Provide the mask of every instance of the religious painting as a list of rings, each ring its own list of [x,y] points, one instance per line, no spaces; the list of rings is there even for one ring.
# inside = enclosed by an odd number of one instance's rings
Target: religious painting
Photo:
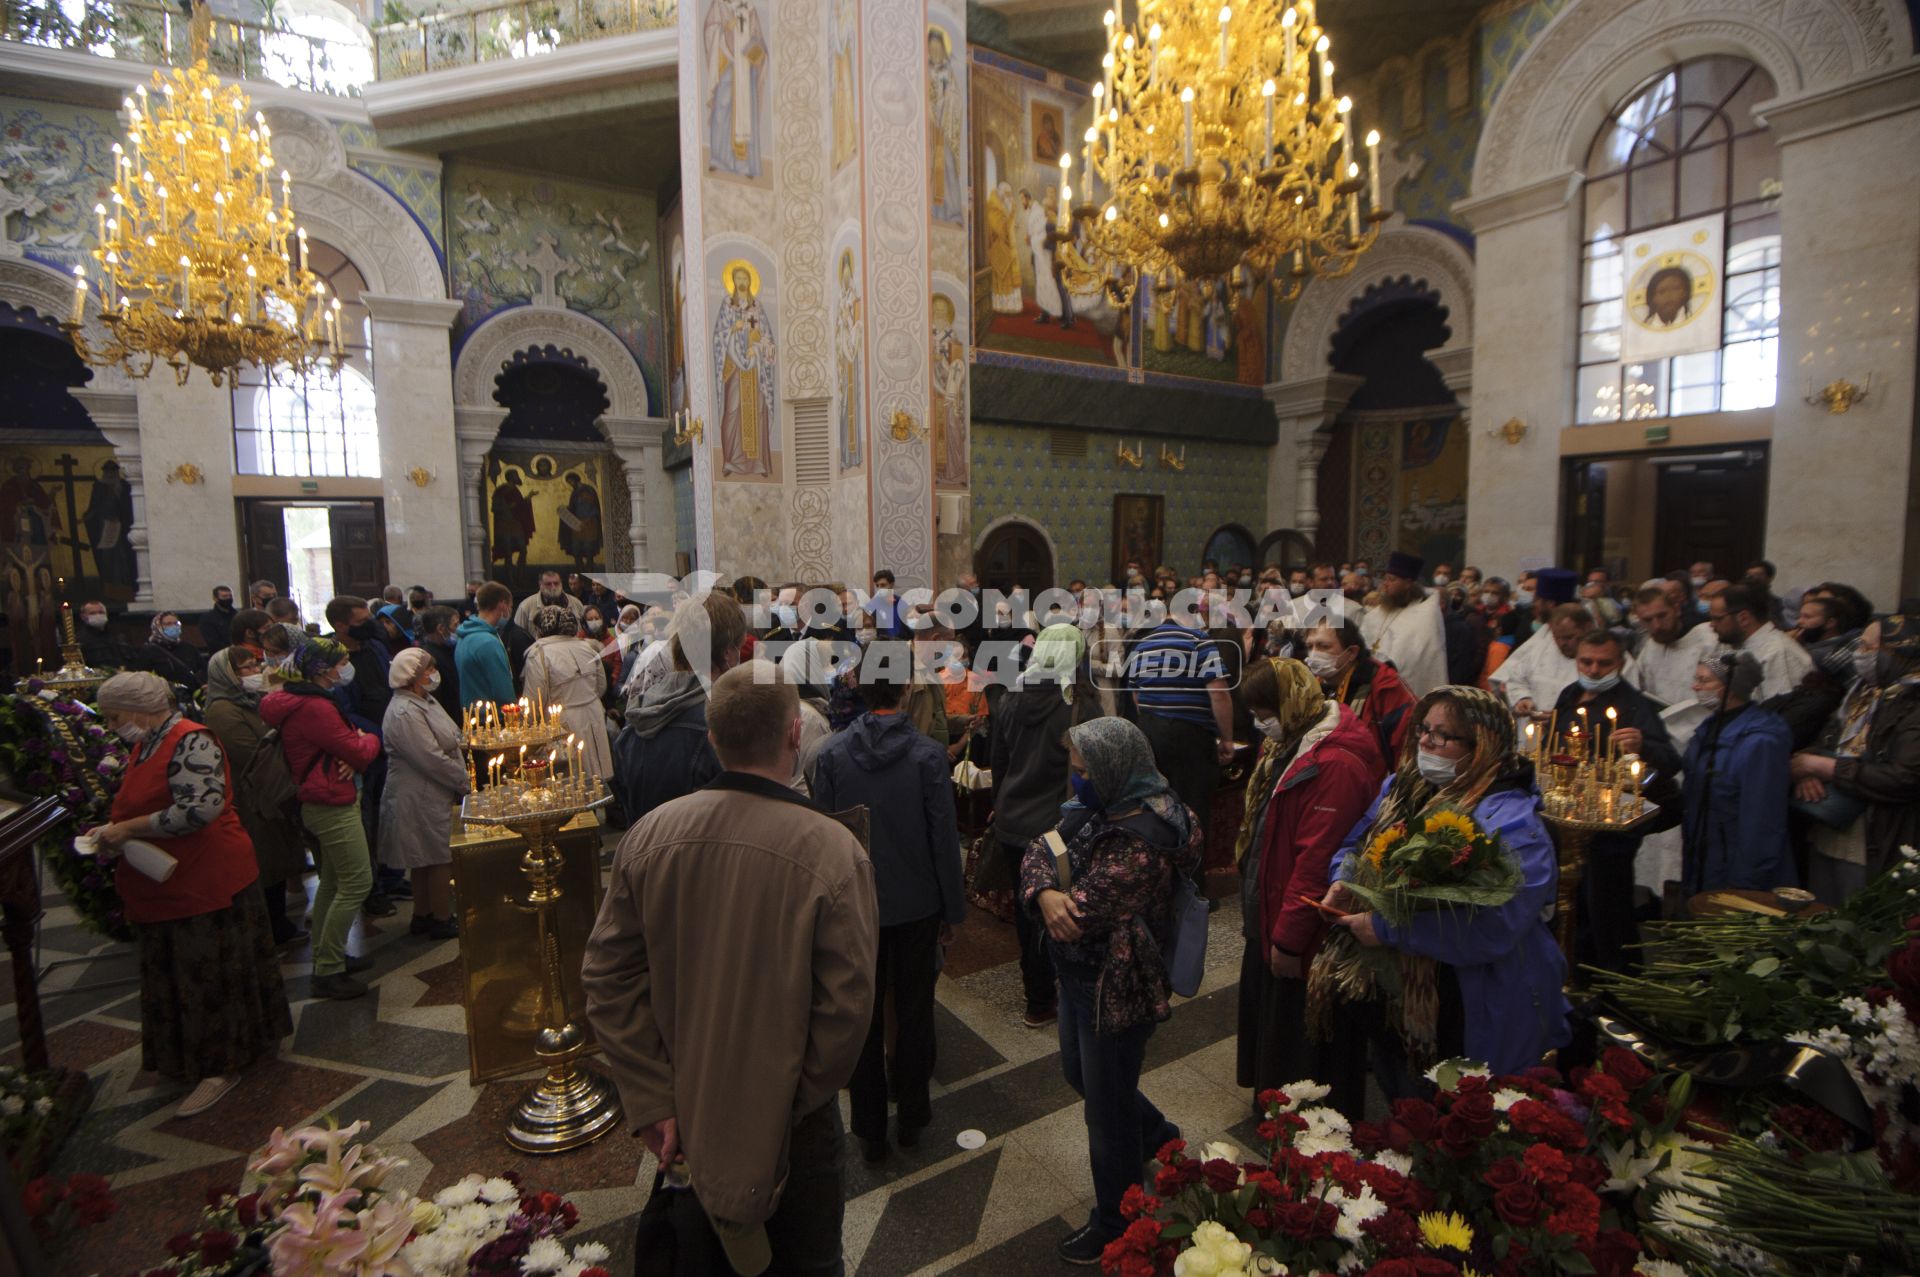
[[[0,465],[6,477],[0,481],[0,610],[5,612],[17,673],[30,670],[35,660],[59,662],[58,603],[62,597],[74,602],[93,596],[122,607],[133,600],[138,568],[130,541],[133,513],[130,487],[110,446],[39,443],[10,447]]]
[[[844,246],[836,256],[835,281],[836,290],[834,343],[835,365],[835,431],[839,470],[843,474],[858,471],[865,463],[864,383],[863,379],[865,330],[859,268],[854,246]]]
[[[1255,386],[1265,385],[1267,341],[1266,328],[1268,288],[1266,283],[1241,270],[1227,280],[1201,281],[1143,276],[1138,288],[1142,365],[1147,371]]]
[[[934,221],[963,226],[965,220],[966,188],[961,175],[965,114],[961,69],[954,61],[954,39],[950,31],[937,23],[929,26],[927,35],[928,135],[930,152],[929,197]]]
[[[935,488],[940,489],[965,489],[969,482],[969,422],[967,400],[969,377],[965,338],[957,328],[959,302],[956,291],[935,291],[930,300],[930,394],[929,419]]]
[[[859,19],[858,0],[832,0],[829,16],[830,90],[830,173],[837,173],[857,156],[859,135],[858,112],[859,97],[857,44]]]
[[[714,393],[704,432],[704,445],[714,450],[714,473],[718,479],[780,482],[777,400],[778,347],[771,261],[760,252],[731,250],[716,244],[709,269],[709,302],[714,318],[710,336]]]
[[[1468,434],[1463,421],[1455,416],[1404,422],[1400,427],[1400,452],[1395,499],[1393,547],[1417,555],[1430,564],[1459,561],[1464,554],[1467,510]]]
[[[1116,307],[1106,295],[1104,277],[1089,265],[1084,226],[1076,229],[1062,207],[1059,159],[1068,138],[1083,133],[1092,116],[1088,85],[978,47],[972,49],[969,87],[971,160],[976,204],[973,235],[972,335],[978,349],[1114,367],[1130,364],[1131,318],[1127,307]]]
[[[1126,564],[1137,561],[1148,574],[1161,561],[1164,538],[1165,497],[1157,494],[1116,494],[1113,501],[1110,577],[1115,582],[1125,581]]]
[[[677,200],[663,222],[662,238],[666,242],[668,259],[663,310],[665,323],[668,408],[670,414],[685,410],[689,403],[687,380],[686,333],[687,272],[681,206]]]
[[[1722,332],[1722,296],[1721,279],[1723,220],[1718,214],[1624,237],[1623,257],[1626,274],[1620,358],[1627,364],[1719,349]]]
[[[614,478],[610,460],[601,448],[583,452],[497,446],[489,452],[484,471],[483,488],[489,568],[594,572],[604,570],[609,511],[605,510],[603,497]]]
[[[756,181],[770,180],[768,106],[770,55],[760,0],[707,0],[702,26],[705,141],[708,171]]]

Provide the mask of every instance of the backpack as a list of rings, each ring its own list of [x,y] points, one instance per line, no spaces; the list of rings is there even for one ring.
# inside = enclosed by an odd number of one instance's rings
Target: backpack
[[[274,727],[266,732],[238,780],[250,795],[261,811],[280,814],[298,823],[299,805],[297,789],[280,743],[280,730]]]

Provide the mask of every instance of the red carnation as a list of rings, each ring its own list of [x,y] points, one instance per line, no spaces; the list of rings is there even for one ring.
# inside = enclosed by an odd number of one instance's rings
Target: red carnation
[[[1642,1251],[1641,1243],[1635,1235],[1619,1229],[1602,1231],[1596,1237],[1590,1256],[1596,1270],[1596,1277],[1633,1277]]]
[[[195,1248],[194,1239],[190,1234],[182,1233],[171,1236],[165,1244],[165,1248],[170,1255],[176,1257],[183,1257],[193,1252]]]
[[[1419,1277],[1418,1271],[1409,1259],[1396,1257],[1378,1261],[1367,1270],[1367,1277]]]
[[[1128,1186],[1120,1205],[1120,1211],[1123,1217],[1130,1220],[1154,1214],[1159,1208],[1161,1204],[1159,1199],[1146,1193],[1140,1184],[1136,1183]]]
[[[1513,1129],[1542,1138],[1563,1148],[1574,1149],[1585,1147],[1587,1141],[1584,1129],[1552,1105],[1536,1100],[1522,1100],[1515,1103],[1507,1114]]]
[[[1322,1201],[1305,1201],[1285,1204],[1276,1208],[1281,1230],[1297,1240],[1308,1241],[1331,1236],[1339,1215],[1338,1209]]]
[[[1524,1182],[1509,1185],[1497,1191],[1494,1200],[1495,1213],[1506,1223],[1515,1227],[1530,1227],[1536,1222],[1543,1203],[1540,1193],[1533,1185]]]
[[[1524,1182],[1526,1176],[1524,1166],[1515,1158],[1503,1158],[1487,1168],[1482,1177],[1484,1184],[1497,1191],[1504,1188]]]
[[[1637,1089],[1653,1078],[1653,1069],[1633,1053],[1621,1047],[1609,1047],[1602,1054],[1602,1062],[1607,1074],[1617,1079],[1630,1091]]]
[[[1190,1159],[1183,1159],[1173,1164],[1163,1166],[1156,1176],[1155,1191],[1163,1197],[1174,1196],[1187,1187],[1200,1182],[1202,1173],[1200,1165]]]
[[[1571,1167],[1567,1156],[1558,1149],[1546,1144],[1537,1144],[1528,1146],[1523,1155],[1524,1166],[1531,1178],[1539,1183],[1551,1185],[1564,1184],[1570,1179]]]
[[[217,1267],[230,1261],[237,1250],[239,1240],[235,1234],[222,1230],[201,1234],[199,1239],[201,1258],[208,1265]]]
[[[1410,1258],[1417,1277],[1459,1277],[1461,1269],[1449,1261],[1434,1256],[1418,1255]]]
[[[1208,1188],[1218,1194],[1229,1194],[1235,1192],[1240,1186],[1240,1177],[1239,1168],[1234,1164],[1223,1159],[1214,1159],[1202,1164],[1202,1174]]]
[[[1186,1149],[1187,1145],[1185,1139],[1175,1138],[1164,1144],[1155,1155],[1155,1159],[1164,1165],[1172,1163],[1176,1157]]]

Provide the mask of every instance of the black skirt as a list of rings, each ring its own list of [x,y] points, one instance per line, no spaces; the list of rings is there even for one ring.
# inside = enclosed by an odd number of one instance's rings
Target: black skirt
[[[1307,983],[1302,979],[1280,978],[1269,972],[1262,943],[1250,941],[1245,946],[1239,990],[1239,1020],[1237,1082],[1257,1093],[1300,1080],[1332,1081],[1324,1073],[1324,1052],[1310,1040],[1305,1017]]]
[[[261,888],[256,881],[241,890],[228,908],[177,920],[134,926],[139,966],[143,1069],[190,1084],[207,1077],[232,1075],[272,1052],[280,1039],[291,1034],[293,1027]]]

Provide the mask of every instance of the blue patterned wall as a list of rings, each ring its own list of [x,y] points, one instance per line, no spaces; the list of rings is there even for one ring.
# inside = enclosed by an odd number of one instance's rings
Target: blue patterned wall
[[[96,221],[92,209],[111,195],[112,147],[121,130],[113,112],[14,98],[0,98],[0,181],[13,195],[32,199],[28,209],[6,217],[7,237],[23,246],[29,256],[66,269],[91,260],[90,252],[96,245]]]
[[[1223,523],[1240,522],[1258,539],[1266,534],[1266,447],[1212,443],[1188,444],[1186,470],[1163,469],[1156,463],[1163,442],[1178,452],[1181,440],[1145,436],[1146,463],[1139,471],[1121,465],[1115,456],[1117,437],[1102,433],[1061,431],[1086,438],[1088,455],[1082,458],[1051,455],[1052,430],[975,422],[972,446],[974,463],[973,528],[976,539],[989,523],[1012,514],[1046,529],[1057,549],[1056,584],[1078,577],[1105,584],[1110,573],[1113,497],[1123,492],[1165,495],[1164,562],[1184,575],[1197,571],[1206,539]],[[1127,438],[1130,450],[1142,444],[1139,438]]]
[[[1466,198],[1470,191],[1473,161],[1483,120],[1479,110],[1469,110],[1456,117],[1449,113],[1446,98],[1446,62],[1438,52],[1429,54],[1421,71],[1426,128],[1407,144],[1425,156],[1425,163],[1418,178],[1400,185],[1397,206],[1410,220],[1459,224],[1452,205]]]
[[[1483,113],[1491,106],[1534,40],[1574,0],[1525,0],[1496,7],[1483,15],[1476,52],[1476,98]]]
[[[377,183],[409,211],[429,237],[444,264],[446,251],[441,177],[431,169],[376,160],[362,160],[349,157],[349,167]],[[341,120],[336,127],[344,145],[350,148],[377,149],[380,145],[372,126]]]
[[[691,465],[683,465],[671,471],[675,524],[675,552],[686,555],[690,563],[694,560],[696,549],[696,535],[694,501],[693,472]],[[646,565],[651,571],[673,571],[674,563],[668,562]]]

